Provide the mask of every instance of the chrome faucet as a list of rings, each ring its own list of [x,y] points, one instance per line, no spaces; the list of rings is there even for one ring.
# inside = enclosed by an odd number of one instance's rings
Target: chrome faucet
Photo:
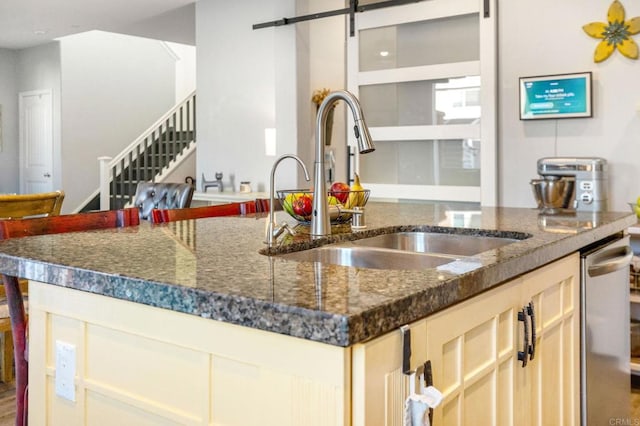
[[[307,169],[303,161],[297,156],[293,154],[284,154],[277,159],[274,163],[271,170],[270,181],[269,215],[266,230],[266,235],[265,242],[270,249],[273,245],[278,237],[285,231],[292,232],[289,228],[287,222],[279,226],[275,223],[274,214],[274,194],[275,174],[277,167],[282,160],[289,158],[296,160],[303,170],[305,175],[305,179],[309,182],[310,178]]]
[[[335,91],[326,96],[318,109],[315,134],[316,154],[314,166],[314,182],[313,205],[311,224],[311,236],[316,237],[330,235],[331,231],[325,172],[325,140],[326,136],[324,130],[328,114],[334,103],[341,99],[349,105],[354,118],[354,132],[358,143],[359,153],[364,154],[375,150],[374,146],[363,116],[359,101],[354,95],[346,91]]]

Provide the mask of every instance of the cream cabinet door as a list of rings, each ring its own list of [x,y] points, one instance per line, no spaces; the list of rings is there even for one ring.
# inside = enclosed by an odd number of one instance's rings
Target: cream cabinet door
[[[515,385],[514,372],[517,367],[517,308],[521,299],[520,288],[522,281],[518,279],[447,309],[416,323],[410,324],[411,338],[411,370],[431,359],[434,386],[444,393],[444,401],[434,412],[433,425],[515,425],[514,396]],[[352,386],[352,417],[354,425],[402,425],[403,406],[409,391],[409,377],[402,372],[402,335],[399,330],[353,347]]]
[[[402,334],[399,330],[384,335],[365,343],[357,344],[352,347],[352,426],[402,426],[404,402],[408,395],[409,389],[409,377],[403,373],[403,339]],[[420,320],[410,325],[411,343],[411,369],[415,369],[420,364],[424,363],[426,359],[426,320]]]
[[[443,393],[444,399],[441,405],[434,410],[433,425],[510,425],[519,424],[519,414],[515,408],[515,370],[520,368],[517,358],[519,339],[517,315],[521,281],[517,279],[428,318],[426,328],[427,336],[427,359],[431,360],[434,386]]]
[[[433,424],[437,426],[470,425],[577,425],[579,419],[579,256],[575,254],[534,271],[410,325],[411,335],[411,370],[430,359],[433,376],[433,384],[445,395],[442,404],[433,411]],[[402,334],[399,330],[352,347],[352,425],[402,426],[403,407],[409,391],[409,377],[402,372]],[[532,316],[527,310],[531,303]],[[535,333],[535,352],[532,342]]]
[[[526,368],[517,369],[519,403],[523,408],[523,413],[528,413],[518,425],[578,425],[580,420],[579,408],[580,384],[579,369],[580,347],[579,278],[579,257],[577,253],[523,276],[522,305],[528,305],[532,301],[535,327],[535,351]]]
[[[427,358],[431,360],[435,386],[443,392],[445,400],[434,412],[434,425],[578,425],[579,419],[579,255],[575,254],[546,266],[432,317],[427,319]],[[525,339],[525,322],[528,329]]]
[[[514,398],[515,381],[514,372],[517,367],[517,308],[521,299],[520,288],[522,281],[518,279],[461,303],[420,321],[410,324],[411,336],[411,370],[431,359],[434,386],[444,394],[444,401],[434,410],[433,425],[515,425]],[[402,425],[403,407],[409,391],[409,376],[402,374],[402,335],[399,330],[353,347],[352,384],[352,413],[355,425]]]

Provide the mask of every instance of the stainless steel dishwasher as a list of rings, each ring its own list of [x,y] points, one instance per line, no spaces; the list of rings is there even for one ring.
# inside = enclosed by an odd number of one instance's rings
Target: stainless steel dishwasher
[[[581,425],[597,425],[622,424],[628,423],[610,423],[616,421],[628,421],[630,410],[630,339],[629,264],[633,255],[628,235],[604,240],[585,248],[581,253]]]

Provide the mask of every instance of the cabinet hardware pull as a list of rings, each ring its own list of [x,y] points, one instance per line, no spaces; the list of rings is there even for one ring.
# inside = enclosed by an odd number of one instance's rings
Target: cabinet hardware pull
[[[424,369],[424,373],[425,383],[426,387],[433,386],[432,368],[430,360],[426,360],[423,367]],[[433,425],[433,408],[429,407],[428,413],[429,423],[431,425]]]
[[[402,334],[402,368],[403,374],[408,375],[412,374],[410,362],[411,352],[411,341],[410,328],[408,325],[404,325],[399,328]]]
[[[528,348],[529,360],[533,360],[535,355],[536,345],[536,329],[535,310],[534,305],[532,300],[527,307],[527,313],[530,318],[531,326],[531,343]]]
[[[529,338],[528,322],[526,318],[525,312],[525,308],[523,307],[522,311],[518,311],[518,321],[522,321],[524,326],[523,341],[523,351],[518,351],[517,358],[520,361],[522,361],[522,368],[526,367],[528,358]]]
[[[425,384],[428,388],[428,386],[433,386],[433,382],[432,371],[431,362],[432,361],[428,360],[424,363],[424,370]]]

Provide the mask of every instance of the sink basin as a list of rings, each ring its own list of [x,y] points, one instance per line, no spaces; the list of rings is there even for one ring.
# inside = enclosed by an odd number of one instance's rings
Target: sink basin
[[[473,257],[480,253],[507,245],[520,240],[521,238],[505,237],[486,235],[472,235],[415,231],[390,233],[337,244],[330,244],[312,249],[282,254],[277,257],[289,260],[303,262],[313,262],[363,268],[405,270],[421,270],[430,268],[464,270],[476,268],[480,263]],[[524,233],[522,238],[528,238]]]
[[[478,235],[448,234],[444,233],[424,232],[398,232],[396,233],[384,234],[359,240],[353,241],[352,244],[359,246],[384,248],[421,253],[436,253],[460,256],[471,256],[518,241],[518,239]]]
[[[382,248],[355,246],[341,246],[329,245],[312,249],[284,254],[279,257],[289,260],[313,262],[363,268],[409,270],[416,270],[432,268],[454,261],[456,257],[444,256]]]

